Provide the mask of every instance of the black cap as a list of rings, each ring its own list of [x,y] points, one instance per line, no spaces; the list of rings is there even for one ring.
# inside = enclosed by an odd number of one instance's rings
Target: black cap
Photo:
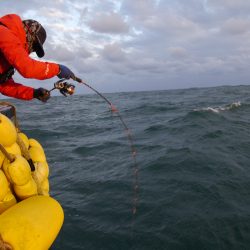
[[[46,39],[46,32],[42,25],[38,22],[34,20],[28,19],[30,20],[23,20],[23,22],[27,28],[27,30],[32,37],[33,37],[34,41],[33,45],[33,49],[36,53],[39,58],[43,57],[45,53],[44,52],[43,45]]]
[[[34,50],[39,58],[43,57],[45,54],[43,47],[43,45],[46,39],[46,32],[42,25],[40,23],[40,25],[36,33],[36,39],[34,45]]]

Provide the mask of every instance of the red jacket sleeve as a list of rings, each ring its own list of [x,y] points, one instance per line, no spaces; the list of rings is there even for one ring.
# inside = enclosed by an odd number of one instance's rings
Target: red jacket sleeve
[[[12,97],[24,100],[29,100],[33,99],[33,97],[34,89],[31,87],[21,85],[23,84],[15,83],[13,79],[10,79],[4,83],[0,84],[0,93],[1,93],[6,96]]]
[[[18,37],[14,35],[11,31],[4,27],[1,27],[0,32],[0,49],[11,66],[12,65],[24,78],[32,78],[42,80],[54,77],[59,73],[59,65],[54,63],[37,61],[31,58]]]

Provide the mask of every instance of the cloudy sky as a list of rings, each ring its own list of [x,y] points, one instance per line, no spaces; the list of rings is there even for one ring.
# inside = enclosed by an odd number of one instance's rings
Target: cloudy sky
[[[10,13],[17,13],[24,19],[35,19],[44,25],[47,32],[47,39],[45,45],[46,54],[43,60],[53,61],[69,66],[77,75],[102,92],[133,91],[201,87],[224,85],[250,84],[250,1],[244,0],[55,0],[51,1],[33,0],[8,0],[0,2],[0,16]],[[18,81],[36,86],[52,86],[57,77],[44,82],[34,81],[28,81],[17,76]]]

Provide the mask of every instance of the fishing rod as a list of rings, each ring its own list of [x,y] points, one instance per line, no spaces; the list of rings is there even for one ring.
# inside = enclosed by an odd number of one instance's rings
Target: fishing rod
[[[117,115],[121,122],[126,132],[127,136],[131,149],[131,153],[133,160],[133,172],[134,176],[133,189],[133,199],[132,204],[133,202],[132,214],[135,215],[137,211],[138,201],[138,191],[139,187],[138,182],[138,176],[139,170],[137,162],[136,155],[137,154],[136,149],[134,145],[133,137],[131,131],[128,127],[124,121],[124,120],[116,107],[102,94],[91,86],[85,82],[80,78],[79,78],[75,76],[71,79],[79,83],[84,85],[93,91],[105,101],[110,107],[111,111]],[[49,92],[54,91],[52,90],[58,89],[62,95],[63,94],[66,98],[67,95],[71,95],[73,94],[75,90],[75,86],[74,85],[69,83],[64,79],[58,81],[54,84],[54,88],[52,88]]]

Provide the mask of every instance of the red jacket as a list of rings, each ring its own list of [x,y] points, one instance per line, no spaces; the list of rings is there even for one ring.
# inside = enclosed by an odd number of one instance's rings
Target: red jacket
[[[9,14],[0,18],[0,23],[4,25],[0,25],[0,74],[5,73],[12,65],[24,78],[32,78],[42,80],[54,77],[59,73],[59,65],[54,63],[45,62],[41,62],[33,59],[29,57],[28,46],[26,40],[26,35],[23,26],[21,18],[17,15],[13,14]],[[15,80],[11,79],[3,83],[0,84],[0,93],[7,96],[14,97],[20,99],[29,100],[33,98],[34,89],[14,82]]]

